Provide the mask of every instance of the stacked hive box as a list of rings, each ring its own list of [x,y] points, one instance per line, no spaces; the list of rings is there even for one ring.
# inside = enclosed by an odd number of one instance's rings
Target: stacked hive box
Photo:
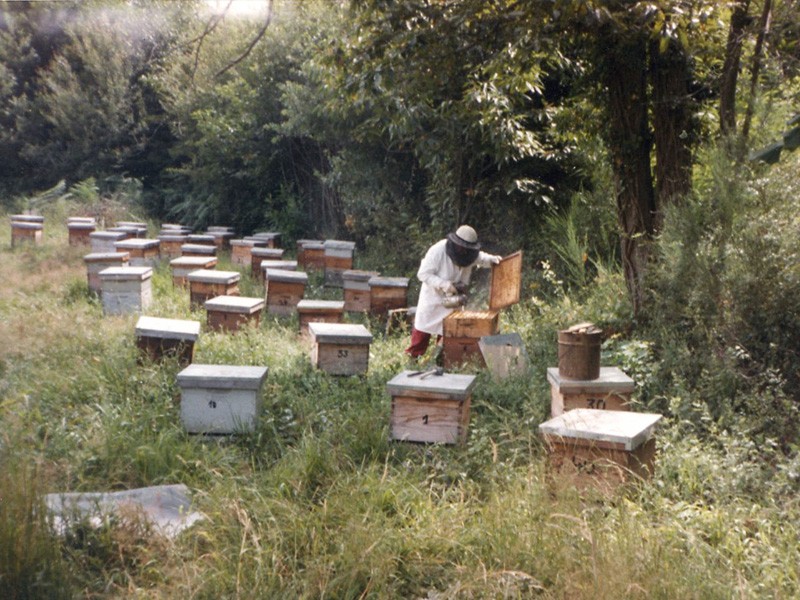
[[[286,270],[296,270],[297,266],[297,261],[283,261],[282,258],[284,253],[284,249],[263,247],[254,247],[251,251],[251,268],[253,276],[259,279],[264,279],[264,268],[282,268]],[[260,242],[265,243],[262,239]]]
[[[29,243],[34,245],[38,245],[42,242],[44,222],[44,217],[39,215],[16,214],[11,216],[11,247],[24,243]]]
[[[370,294],[370,313],[376,316],[384,317],[392,310],[404,308],[408,307],[407,294],[409,279],[404,277],[373,277],[369,280]]]
[[[359,375],[367,372],[369,360],[369,349],[373,338],[369,331],[362,325],[334,323],[313,323],[308,323],[308,332],[313,345],[311,352],[311,361],[314,366],[332,375]]]
[[[147,227],[133,224],[123,225],[117,224],[116,226],[108,229],[109,232],[125,233],[125,239],[136,238],[147,238]]]
[[[271,248],[278,248],[280,245],[280,232],[257,232],[252,235],[247,237],[254,239],[262,240],[266,242],[266,247]]]
[[[291,271],[280,269],[265,268],[266,307],[269,313],[281,316],[288,316],[293,314],[298,303],[303,299],[309,276],[304,272]]]
[[[324,243],[325,267],[325,285],[335,287],[343,287],[342,275],[344,271],[352,269],[355,244],[354,242],[334,240],[326,240]]]
[[[129,254],[126,252],[114,252],[110,253],[94,253],[84,256],[84,263],[86,264],[88,285],[89,290],[99,295],[101,294],[101,287],[100,272],[111,267],[126,267],[129,263]]]
[[[380,273],[372,271],[354,270],[350,269],[343,272],[342,276],[345,306],[345,310],[349,312],[366,312],[370,310],[370,287],[369,280],[373,277],[377,277]]]
[[[579,380],[563,377],[557,368],[547,368],[547,378],[551,386],[551,416],[556,417],[567,411],[579,408],[621,411],[628,410],[628,405],[635,387],[635,382],[617,367],[601,367],[599,377],[591,380]]]
[[[68,235],[68,242],[70,246],[86,245],[90,245],[90,234],[96,230],[96,223],[94,218],[88,217],[69,217],[67,221]]]
[[[258,298],[235,296],[219,296],[205,302],[205,307],[207,314],[207,323],[209,328],[220,331],[234,332],[248,325],[258,326],[260,322],[260,317],[265,305],[264,299]]]
[[[325,250],[324,241],[318,240],[297,240],[297,257],[298,263],[305,271],[321,271],[325,269]]]
[[[181,246],[181,256],[188,257],[194,256],[195,257],[216,257],[216,246],[212,245],[198,244],[186,243]]]
[[[123,232],[103,231],[96,231],[89,234],[92,253],[112,253],[116,252],[115,243],[128,238],[127,234]]]
[[[206,233],[214,238],[214,243],[219,251],[227,250],[230,246],[230,242],[234,235],[234,233],[232,229],[228,227],[214,226],[209,226]]]
[[[333,323],[341,323],[343,318],[344,306],[344,301],[310,300],[303,299],[299,301],[296,307],[298,315],[299,329],[302,336],[308,333],[308,324],[312,322]]]
[[[159,318],[146,316],[142,316],[138,319],[135,329],[136,343],[141,352],[155,362],[165,356],[175,356],[180,364],[185,366],[191,363],[193,359],[194,346],[200,332],[200,323],[195,321]]]
[[[158,239],[160,242],[160,251],[163,256],[170,259],[182,256],[181,247],[187,243],[188,236],[186,234],[174,233],[168,230],[160,232]]]
[[[160,259],[160,241],[157,239],[131,238],[116,242],[115,247],[118,252],[128,252],[130,256],[130,266],[145,266],[156,267]]]
[[[117,315],[143,311],[147,309],[152,301],[151,281],[153,269],[149,267],[112,267],[104,270],[99,273],[101,284],[101,294],[104,313],[108,315]]]
[[[216,239],[213,235],[207,233],[203,234],[187,234],[187,244],[200,245],[213,246],[217,249]]]
[[[215,268],[218,262],[217,257],[206,257],[188,256],[176,258],[170,261],[173,285],[177,287],[188,286],[188,278],[189,273],[199,270],[210,270]]]
[[[231,253],[231,262],[236,265],[247,267],[251,266],[252,262],[252,249],[259,247],[265,247],[266,242],[262,240],[242,239],[234,239],[230,241]]]
[[[238,285],[240,278],[240,273],[233,271],[221,271],[201,269],[189,273],[186,278],[189,284],[190,290],[190,302],[193,307],[204,306],[205,302],[219,296],[229,295],[234,296],[239,296],[239,290]]]

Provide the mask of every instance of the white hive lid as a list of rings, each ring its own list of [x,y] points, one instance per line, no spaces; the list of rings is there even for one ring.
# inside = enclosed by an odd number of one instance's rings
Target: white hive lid
[[[582,380],[566,378],[561,376],[557,367],[551,367],[547,369],[548,382],[558,386],[560,392],[573,394],[588,393],[609,393],[613,392],[622,393],[632,392],[635,388],[635,381],[617,367],[600,367],[599,378],[591,380]]]
[[[322,300],[302,299],[297,305],[298,312],[312,312],[316,311],[320,312],[341,311],[343,312],[344,308],[344,301],[326,300]]]
[[[244,314],[252,314],[264,308],[265,302],[263,298],[257,297],[251,297],[222,295],[208,300],[204,303],[206,310]]]
[[[365,345],[372,342],[373,338],[372,334],[368,331],[364,325],[359,324],[313,323],[308,324],[309,334],[316,343],[359,344]]]
[[[257,390],[262,384],[268,373],[268,367],[258,366],[242,366],[201,364],[193,363],[177,374],[178,385],[183,388],[243,389]]]
[[[138,320],[134,330],[137,336],[184,340],[196,340],[200,332],[200,323],[196,321],[163,318],[147,316],[141,316]]]
[[[622,444],[626,450],[630,451],[635,449],[650,438],[656,425],[662,418],[661,414],[589,409],[573,409],[539,425],[540,432],[547,436]]]
[[[265,276],[268,282],[306,283],[308,280],[308,273],[301,271],[293,271],[282,269],[267,268],[265,271]]]
[[[99,272],[100,279],[111,280],[145,280],[151,278],[154,270],[150,267],[144,267],[125,266],[121,267],[110,267]]]
[[[210,265],[215,265],[218,259],[214,256],[204,257],[206,256],[183,256],[170,260],[171,267],[207,267]]]
[[[327,251],[329,249],[346,250],[353,250],[355,247],[355,242],[350,241],[334,240],[324,240],[324,247]]]
[[[444,373],[440,375],[432,374],[420,379],[424,374],[411,375],[416,371],[405,370],[394,377],[387,384],[387,390],[392,396],[401,395],[410,391],[442,394],[446,394],[456,399],[465,399],[470,393],[475,384],[476,375]]]
[[[160,246],[160,240],[156,239],[136,238],[130,238],[132,239],[121,240],[115,243],[115,247],[126,249],[148,249]]]
[[[238,282],[240,280],[241,274],[235,271],[221,271],[206,269],[198,269],[187,274],[187,278],[190,282],[207,283],[221,283],[230,284]]]
[[[377,276],[369,279],[369,285],[378,287],[397,287],[408,288],[409,278],[403,277],[381,277]]]
[[[261,257],[274,260],[280,260],[284,253],[284,250],[279,248],[253,247],[250,254],[256,258]],[[293,263],[296,267],[296,261],[283,261],[289,263]],[[254,240],[253,243],[258,243],[258,240]]]
[[[379,273],[375,271],[369,271],[354,269],[343,270],[341,276],[344,281],[352,281],[367,282],[374,277],[379,277]]]
[[[108,252],[104,253],[91,253],[83,257],[85,263],[104,262],[123,262],[129,259],[129,252]]]
[[[125,238],[127,234],[121,231],[96,231],[89,234],[91,239],[108,240],[120,240]]]

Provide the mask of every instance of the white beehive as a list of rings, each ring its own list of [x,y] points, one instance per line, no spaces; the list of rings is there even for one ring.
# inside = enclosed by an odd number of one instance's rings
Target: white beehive
[[[144,311],[152,302],[151,278],[154,270],[150,267],[132,267],[111,267],[104,270],[99,273],[101,284],[101,292],[104,314],[109,315],[117,315]]]
[[[555,417],[560,415],[565,411],[581,408],[607,410],[628,410],[628,405],[635,387],[635,382],[627,375],[617,367],[600,367],[600,373],[598,378],[590,380],[584,380],[572,379],[561,376],[558,367],[547,368],[547,379],[551,386],[551,416]]]
[[[128,238],[127,234],[123,232],[103,231],[96,231],[89,234],[91,249],[92,253],[116,253],[115,243]]]
[[[126,252],[112,252],[110,253],[94,253],[84,256],[84,263],[86,264],[88,285],[90,290],[99,295],[101,292],[101,283],[99,275],[101,271],[111,267],[124,267],[129,265],[129,254]]]

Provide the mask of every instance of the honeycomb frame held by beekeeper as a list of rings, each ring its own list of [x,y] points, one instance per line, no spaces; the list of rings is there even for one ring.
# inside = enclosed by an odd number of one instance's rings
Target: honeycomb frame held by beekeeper
[[[417,276],[422,284],[417,305],[415,318],[411,333],[411,342],[405,353],[415,359],[425,354],[428,348],[431,336],[436,335],[439,343],[443,332],[443,320],[458,307],[448,300],[465,292],[475,267],[487,268],[500,262],[501,257],[483,252],[475,229],[468,225],[460,225],[455,232],[448,233],[445,239],[440,240],[430,247],[421,261]]]

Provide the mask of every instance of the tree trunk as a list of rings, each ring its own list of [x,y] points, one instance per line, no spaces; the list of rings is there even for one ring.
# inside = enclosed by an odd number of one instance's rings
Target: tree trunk
[[[750,0],[741,0],[735,4],[731,17],[723,67],[720,89],[720,103],[719,108],[720,130],[723,135],[728,135],[736,132],[736,112],[735,108],[737,81],[740,68],[741,52],[746,28],[749,22],[748,9],[749,11]]]
[[[759,29],[753,54],[749,95],[747,107],[742,128],[741,154],[742,158],[747,145],[751,123],[755,108],[755,101],[758,79],[762,63],[763,46],[765,39],[770,27],[772,3],[772,0],[764,0],[764,4],[759,24]]]

